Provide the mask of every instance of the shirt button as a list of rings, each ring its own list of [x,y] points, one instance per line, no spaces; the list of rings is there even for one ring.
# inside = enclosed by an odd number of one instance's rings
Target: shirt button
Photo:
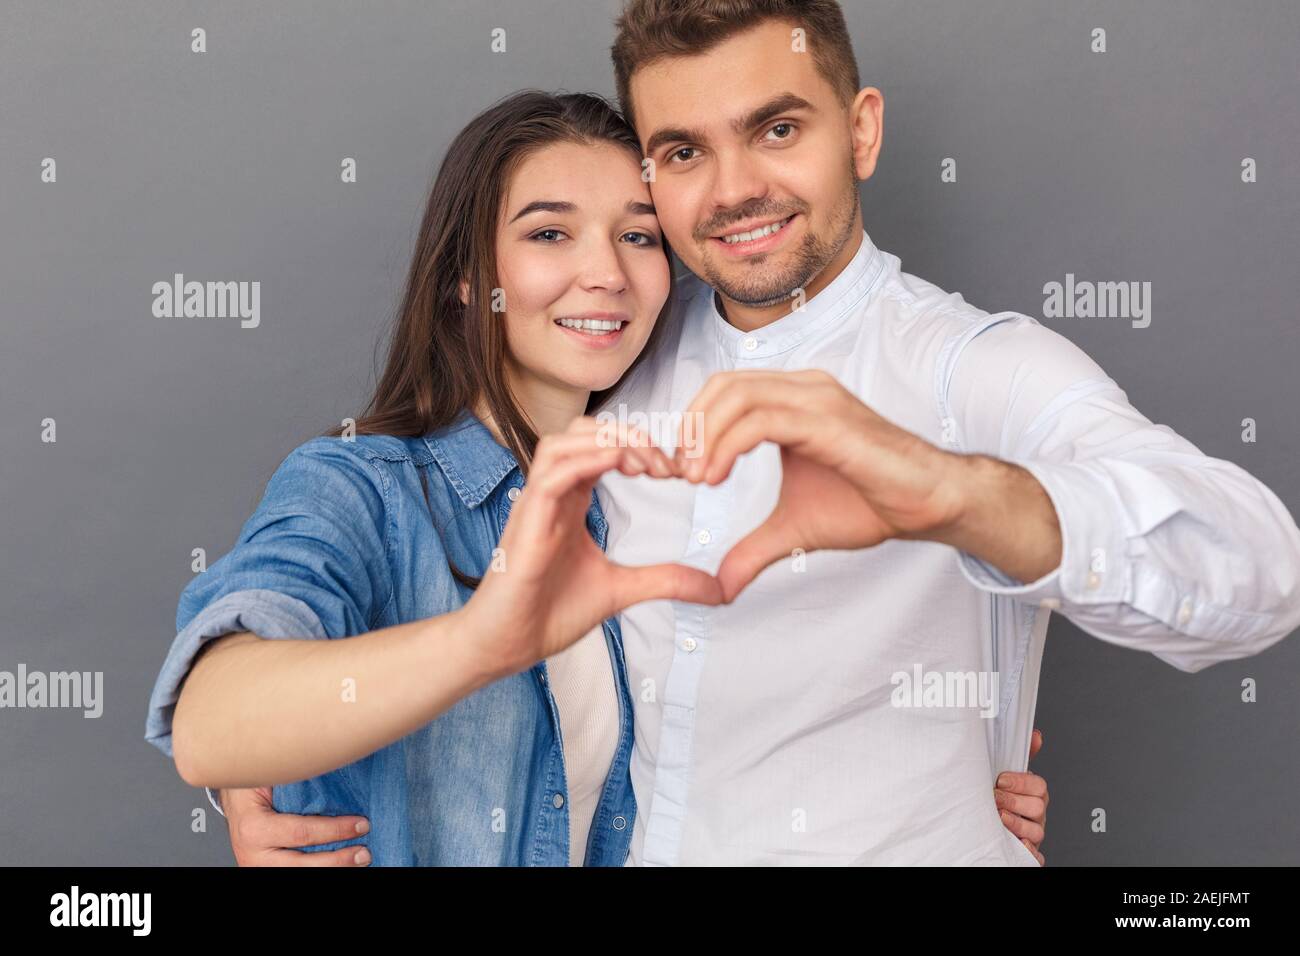
[[[1178,620],[1180,624],[1185,624],[1192,618],[1192,608],[1190,598],[1184,598],[1180,605],[1178,616]]]
[[[521,493],[519,488],[515,487],[511,487],[507,492],[507,496],[510,501],[513,502],[517,501]]]
[[[697,540],[699,544],[706,545],[710,543],[711,539],[711,533],[706,529],[698,531],[697,536]]]
[[[1100,575],[1096,572],[1090,572],[1086,580],[1086,586],[1090,589],[1096,589],[1100,584]]]
[[[563,795],[557,792],[553,798],[553,805],[557,810],[563,807],[565,800]]]
[[[614,829],[621,831],[625,829],[626,825],[626,817],[619,815],[614,817],[612,823]]]
[[[684,651],[691,652],[697,648],[697,642],[694,638],[688,637],[682,641],[681,646]]]
[[[758,342],[756,338],[749,336],[744,339],[742,343],[743,347],[746,351],[753,351],[757,348]]]

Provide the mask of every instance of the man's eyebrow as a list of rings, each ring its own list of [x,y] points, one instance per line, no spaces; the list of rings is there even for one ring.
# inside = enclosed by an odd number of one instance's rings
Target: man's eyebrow
[[[574,203],[566,201],[544,200],[537,200],[526,205],[509,220],[508,224],[512,223],[526,215],[539,211],[566,214],[576,212],[578,207]],[[629,200],[625,206],[625,210],[631,215],[645,215],[656,216],[656,211],[652,204],[634,200]]]
[[[785,92],[778,95],[738,119],[732,121],[731,126],[736,133],[743,133],[760,125],[770,119],[783,113],[801,110],[816,112],[816,108],[808,101],[792,92]],[[669,127],[658,130],[648,138],[645,150],[646,155],[651,155],[665,143],[677,141],[702,141],[705,137],[702,131],[678,127]]]

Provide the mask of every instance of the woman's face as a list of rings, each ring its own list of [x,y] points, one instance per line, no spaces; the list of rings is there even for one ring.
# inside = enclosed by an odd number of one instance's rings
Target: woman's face
[[[669,292],[671,273],[648,187],[642,180],[640,166],[627,150],[614,144],[583,145],[562,143],[542,148],[523,161],[509,183],[497,232],[496,255],[504,312],[509,359],[515,387],[526,393],[604,389],[618,381],[644,346]]]

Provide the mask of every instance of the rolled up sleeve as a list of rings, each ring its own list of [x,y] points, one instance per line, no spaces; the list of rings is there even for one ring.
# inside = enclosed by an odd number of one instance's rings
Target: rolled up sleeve
[[[1214,663],[1259,653],[1300,626],[1300,528],[1274,493],[1236,464],[1207,456],[1167,426],[1154,424],[1129,404],[1124,391],[1075,345],[1025,315],[994,326],[971,340],[952,380],[952,410],[962,424],[966,450],[993,455],[1023,467],[1037,478],[1054,505],[1062,536],[1061,565],[1034,582],[1018,582],[970,554],[959,552],[960,571],[977,588],[1057,609],[1085,632],[1109,642],[1147,651],[1181,670],[1196,671]]]
[[[200,651],[209,641],[229,633],[249,632],[268,639],[324,639],[351,636],[370,630],[393,596],[387,553],[387,479],[383,472],[350,442],[320,437],[294,450],[273,474],[260,504],[241,531],[234,548],[187,584],[178,606],[175,635],[152,691],[144,739],[172,757],[172,718],[183,683]]]

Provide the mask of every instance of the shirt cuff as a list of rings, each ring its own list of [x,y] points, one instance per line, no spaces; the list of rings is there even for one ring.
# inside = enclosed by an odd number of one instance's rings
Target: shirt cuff
[[[988,593],[1013,597],[1022,602],[1058,609],[1063,603],[1092,604],[1123,602],[1127,593],[1129,575],[1125,519],[1107,482],[1083,463],[1049,463],[1027,460],[1010,461],[1032,474],[1047,493],[1056,514],[1062,540],[1061,559],[1058,566],[1032,582],[1024,583],[965,551],[959,551],[959,568],[970,583]]]
[[[280,592],[263,589],[251,589],[229,593],[205,607],[176,635],[152,692],[146,724],[145,739],[172,758],[172,721],[181,686],[201,648],[210,640],[231,633],[248,631],[264,638],[298,639],[327,636],[318,616],[305,602]]]

